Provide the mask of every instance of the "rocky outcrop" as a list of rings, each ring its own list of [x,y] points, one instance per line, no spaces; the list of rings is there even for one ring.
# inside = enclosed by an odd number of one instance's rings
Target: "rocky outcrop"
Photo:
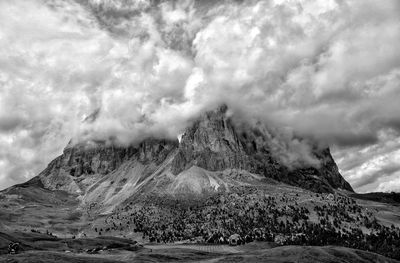
[[[81,143],[65,149],[62,156],[56,159],[56,164],[49,167],[64,167],[73,177],[79,177],[83,175],[98,174],[106,174],[111,172],[118,168],[123,162],[132,159],[136,159],[143,163],[151,161],[162,162],[170,151],[178,146],[178,141],[148,139],[135,146],[128,146],[128,147],[108,145],[103,142],[97,142]]]
[[[79,183],[91,176],[98,177],[109,174],[117,170],[123,163],[136,161],[144,164],[149,162],[162,163],[169,153],[178,147],[178,141],[166,140],[147,139],[135,146],[119,146],[109,145],[104,142],[95,142],[91,141],[67,146],[64,150],[62,155],[53,160],[43,172],[39,176],[46,187],[53,190],[63,190],[76,193],[83,193],[87,188]]]
[[[251,168],[245,150],[238,137],[230,120],[225,117],[227,107],[220,107],[218,110],[205,113],[201,118],[194,122],[192,126],[187,128],[181,139],[178,152],[173,161],[172,166],[172,173],[177,174],[195,165],[211,171],[220,171],[229,168],[234,168],[247,170]]]
[[[197,166],[210,171],[220,171],[233,168],[244,170],[271,178],[293,185],[319,192],[331,192],[333,189],[340,188],[353,191],[351,187],[341,176],[328,148],[320,149],[313,147],[314,151],[310,154],[320,162],[318,166],[312,165],[293,168],[283,164],[281,160],[274,155],[269,141],[271,136],[258,127],[242,129],[237,129],[230,119],[226,116],[227,106],[222,106],[215,111],[211,111],[206,113],[197,120],[191,127],[187,128],[181,139],[178,151],[172,162],[172,171],[175,175],[193,166]]]

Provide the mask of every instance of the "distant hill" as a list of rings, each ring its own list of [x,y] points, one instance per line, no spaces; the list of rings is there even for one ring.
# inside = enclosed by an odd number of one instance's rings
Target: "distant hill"
[[[368,200],[377,202],[395,204],[400,205],[400,193],[390,192],[392,193],[374,192],[373,193],[369,193],[359,194],[357,193],[351,194],[351,197],[359,199]]]

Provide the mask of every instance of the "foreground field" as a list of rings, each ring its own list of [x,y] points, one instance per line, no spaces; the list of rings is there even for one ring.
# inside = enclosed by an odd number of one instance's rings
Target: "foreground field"
[[[284,246],[271,248],[269,243],[263,242],[256,242],[251,244],[239,247],[231,247],[223,245],[147,245],[130,250],[126,250],[120,247],[102,249],[94,253],[89,253],[75,249],[62,251],[57,249],[53,250],[49,247],[43,247],[43,250],[29,250],[16,255],[0,255],[0,262],[11,262],[16,263],[20,262],[45,263],[49,262],[66,263],[75,263],[94,262],[98,263],[121,262],[216,262],[283,262],[292,263],[310,262],[367,263],[372,262],[377,263],[381,262],[384,263],[399,262],[373,253],[341,247],[328,246],[322,247],[300,246]],[[99,240],[86,240],[88,244],[84,242],[79,243],[83,247],[89,247]],[[106,244],[108,241],[101,241]]]

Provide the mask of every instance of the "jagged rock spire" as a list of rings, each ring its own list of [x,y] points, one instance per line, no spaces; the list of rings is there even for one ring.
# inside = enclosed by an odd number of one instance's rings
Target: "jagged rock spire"
[[[342,188],[353,192],[351,187],[343,178],[340,174],[336,165],[328,149],[319,150],[315,148],[315,156],[319,159],[321,166],[317,168],[312,166],[306,166],[295,169],[291,169],[283,164],[273,153],[268,143],[269,137],[263,134],[259,129],[255,130],[249,127],[245,132],[241,131],[240,133],[226,113],[228,108],[225,104],[215,110],[204,113],[191,127],[187,128],[181,139],[180,145],[177,153],[172,163],[172,173],[177,174],[195,165],[210,171],[221,171],[232,168],[246,170],[252,173],[258,174],[294,185],[313,190],[323,192],[331,191],[335,188]]]

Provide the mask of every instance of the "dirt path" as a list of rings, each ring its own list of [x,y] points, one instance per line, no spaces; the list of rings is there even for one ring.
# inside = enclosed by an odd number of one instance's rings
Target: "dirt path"
[[[186,244],[164,244],[160,245],[145,245],[145,248],[157,250],[158,249],[172,249],[176,248],[183,249],[189,249],[207,252],[212,253],[239,253],[243,252],[239,247],[235,247],[226,245],[206,245]]]

